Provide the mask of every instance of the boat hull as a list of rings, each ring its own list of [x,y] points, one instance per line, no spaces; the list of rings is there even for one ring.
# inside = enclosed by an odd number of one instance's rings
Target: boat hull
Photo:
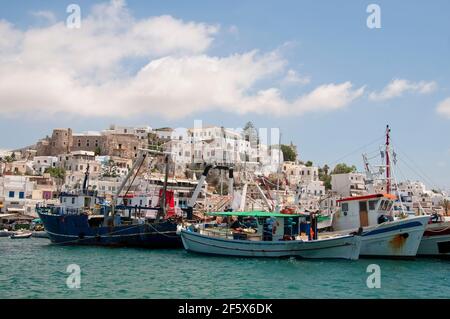
[[[439,223],[430,224],[427,226],[421,241],[418,251],[418,256],[450,257],[450,222],[443,222]]]
[[[361,241],[360,236],[345,236],[329,239],[324,239],[313,241],[280,241],[276,242],[264,241],[238,240],[226,239],[211,237],[187,230],[182,229],[181,236],[185,249],[192,252],[216,255],[247,257],[293,257],[319,259],[349,259],[354,260],[358,259]]]
[[[360,257],[416,257],[422,237],[429,219],[427,216],[418,216],[381,224],[374,227],[364,228],[362,235],[362,239]]]
[[[13,234],[8,238],[13,239],[27,239],[31,237],[32,235],[32,233],[29,233],[25,234]]]
[[[165,221],[158,223],[146,224],[124,225],[109,227],[90,227],[87,215],[60,215],[43,213],[38,211],[39,216],[43,223],[49,239],[54,243],[68,245],[87,245],[110,246],[128,246],[152,248],[182,248],[181,237],[176,233],[177,225],[175,222]]]

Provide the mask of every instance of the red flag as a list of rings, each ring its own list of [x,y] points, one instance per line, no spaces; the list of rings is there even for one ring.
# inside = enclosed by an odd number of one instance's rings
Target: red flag
[[[165,207],[167,208],[166,213],[166,218],[169,218],[175,215],[175,209],[174,196],[174,192],[170,190],[167,190],[166,193],[166,200]],[[159,197],[162,198],[163,193],[163,189],[160,189],[159,193]]]

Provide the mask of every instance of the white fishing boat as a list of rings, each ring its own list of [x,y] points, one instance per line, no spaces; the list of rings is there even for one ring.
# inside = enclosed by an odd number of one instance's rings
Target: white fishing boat
[[[32,235],[32,233],[31,232],[27,232],[17,231],[19,232],[14,232],[11,236],[10,234],[10,239],[26,239],[31,237]]]
[[[393,257],[412,257],[416,256],[421,240],[430,217],[428,216],[415,216],[403,218],[395,218],[391,210],[396,197],[391,194],[370,194],[372,195],[345,198],[338,201],[340,208],[333,215],[332,227],[335,232],[342,233],[360,232],[362,237],[361,250],[360,255],[374,257],[378,256]]]
[[[418,255],[421,256],[444,257],[450,257],[450,221],[446,220],[442,217],[435,216],[438,218],[434,221],[432,217],[432,222],[427,225],[418,250]]]
[[[338,235],[313,237],[302,236],[300,225],[302,216],[267,212],[223,212],[219,213],[212,213],[212,215],[230,218],[233,216],[241,219],[238,226],[219,224],[201,224],[181,229],[181,237],[186,250],[199,253],[228,256],[255,257],[292,257],[318,259],[346,259],[355,260],[359,258],[361,240],[360,236],[352,235]]]
[[[376,193],[372,184],[374,180],[373,174],[370,169],[366,156],[363,155],[367,174],[367,183],[369,194],[344,198],[337,201],[340,207],[332,216],[332,230],[341,233],[358,231],[362,237],[361,250],[360,255],[370,257],[413,257],[417,254],[421,240],[430,217],[428,216],[411,216],[403,212],[398,213],[393,209],[397,196],[391,193],[391,186],[393,179],[392,173],[390,145],[390,129],[387,125],[386,132],[386,137],[385,150],[381,153],[385,161],[385,165],[378,166],[385,171],[385,175],[384,193]]]

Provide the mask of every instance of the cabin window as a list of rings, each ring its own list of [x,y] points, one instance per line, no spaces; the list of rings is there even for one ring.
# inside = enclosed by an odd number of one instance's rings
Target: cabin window
[[[72,197],[72,204],[75,204],[75,197]]]
[[[388,206],[388,204],[389,202],[385,200],[383,200],[380,206],[382,208],[380,209],[386,211]]]
[[[369,210],[374,210],[376,209],[376,205],[378,201],[376,200],[371,200],[373,201],[369,201]]]
[[[387,207],[387,209],[385,210],[390,211],[391,210],[393,203],[394,202],[389,201]]]
[[[348,203],[342,203],[341,208],[342,206],[342,211],[348,211]]]

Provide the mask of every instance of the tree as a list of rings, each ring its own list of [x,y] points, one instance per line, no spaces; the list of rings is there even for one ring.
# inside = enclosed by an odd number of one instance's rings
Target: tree
[[[281,146],[281,150],[283,154],[283,157],[284,161],[295,161],[296,159],[296,155],[295,151],[291,146],[282,144]]]
[[[327,173],[329,173],[329,167],[326,163],[321,169],[320,166],[318,170],[319,172],[319,180],[323,182],[326,190],[332,189],[331,188],[331,176]]]
[[[101,155],[101,149],[98,145],[95,149],[95,155],[97,156]]]
[[[45,169],[44,173],[49,173],[52,178],[64,180],[66,175],[66,171],[62,168],[58,167],[49,167]]]
[[[158,151],[162,151],[162,148],[163,142],[156,133],[150,132],[152,133],[148,133],[147,140],[149,149]]]
[[[313,162],[311,161],[307,161],[305,164],[306,167],[312,167],[313,166]]]
[[[353,173],[357,171],[357,169],[355,165],[349,166],[348,165],[344,163],[341,163],[336,165],[332,172],[332,174],[342,174]]]
[[[113,177],[113,178],[118,176],[117,171],[117,166],[113,160],[111,158],[103,167],[103,172],[102,176],[105,177]]]
[[[65,168],[57,167],[49,167],[45,169],[44,173],[49,173],[51,177],[55,179],[57,187],[57,190],[60,191],[62,186],[63,185],[65,180],[66,172],[64,169]]]

